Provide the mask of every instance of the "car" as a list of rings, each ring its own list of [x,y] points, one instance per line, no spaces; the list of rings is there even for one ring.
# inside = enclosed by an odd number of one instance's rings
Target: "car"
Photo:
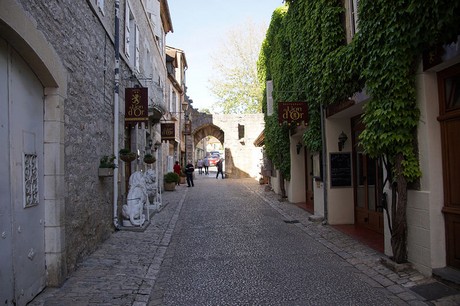
[[[217,152],[216,154],[215,152],[208,157],[209,165],[210,166],[216,166],[216,163],[219,161],[220,157],[220,153]]]

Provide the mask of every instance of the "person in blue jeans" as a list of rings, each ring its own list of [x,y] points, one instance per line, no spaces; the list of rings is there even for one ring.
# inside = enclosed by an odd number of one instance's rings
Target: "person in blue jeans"
[[[216,179],[218,178],[220,172],[222,179],[224,179],[223,168],[223,160],[221,157],[218,162],[216,164],[217,168],[217,172]]]
[[[193,177],[194,171],[194,166],[193,164],[189,159],[185,168],[185,170],[187,182],[188,187],[194,187]]]
[[[204,171],[205,173],[203,174],[208,175],[209,173],[209,160],[207,156],[206,156],[203,161]]]

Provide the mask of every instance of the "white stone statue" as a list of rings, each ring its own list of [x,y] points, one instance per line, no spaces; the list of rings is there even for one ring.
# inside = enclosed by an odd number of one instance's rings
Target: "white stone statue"
[[[161,208],[161,203],[159,200],[159,192],[156,178],[156,174],[154,170],[152,169],[148,169],[145,173],[144,178],[145,176],[146,187],[150,202],[152,204],[151,207],[154,211],[159,211]]]
[[[127,204],[122,206],[122,215],[127,220],[123,220],[123,226],[142,226],[146,219],[145,215],[143,212],[144,205],[149,205],[149,201],[148,196],[144,174],[138,170],[130,176],[129,183],[129,190],[127,198]]]

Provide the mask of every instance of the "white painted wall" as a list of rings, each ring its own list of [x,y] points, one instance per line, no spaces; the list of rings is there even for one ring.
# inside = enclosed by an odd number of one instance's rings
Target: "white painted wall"
[[[441,211],[443,206],[443,187],[442,160],[440,127],[437,117],[439,113],[439,105],[436,73],[432,72],[423,73],[419,72],[417,76],[417,84],[418,90],[417,94],[418,105],[420,109],[420,119],[418,129],[419,154],[422,176],[420,180],[421,190],[413,190],[408,193],[408,206],[407,210],[408,220],[408,251],[409,261],[413,263],[416,269],[430,276],[432,268],[444,267],[446,263],[446,247],[444,218]]]
[[[330,183],[330,153],[339,152],[338,147],[338,138],[342,130],[348,137],[342,152],[352,152],[351,138],[352,138],[350,119],[348,118],[342,118],[340,119],[326,119],[326,127],[327,165],[328,193],[327,197],[328,221],[329,224],[354,224],[354,211],[353,186],[347,187],[335,187],[331,188]]]
[[[291,179],[286,190],[287,191],[288,201],[293,203],[304,202],[306,201],[305,162],[304,151],[303,147],[298,155],[296,146],[299,141],[301,141],[302,133],[298,133],[290,137],[290,148],[291,170]]]

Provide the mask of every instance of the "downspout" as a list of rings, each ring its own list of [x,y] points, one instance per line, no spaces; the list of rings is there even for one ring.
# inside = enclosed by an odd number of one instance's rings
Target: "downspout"
[[[324,225],[328,224],[328,212],[327,183],[328,179],[327,172],[327,155],[326,138],[325,127],[324,108],[321,104],[320,109],[321,126],[322,146],[322,158],[323,186],[323,190],[324,212],[324,219],[322,223]]]
[[[115,30],[114,45],[115,57],[114,80],[114,131],[113,129],[114,137],[114,143],[113,150],[115,158],[114,162],[118,166],[118,158],[119,154],[118,149],[119,145],[118,141],[119,133],[119,78],[120,80],[119,71],[120,64],[119,43],[119,10],[120,2],[119,0],[115,0]],[[113,223],[116,229],[119,229],[118,212],[118,167],[114,168],[113,181]]]

